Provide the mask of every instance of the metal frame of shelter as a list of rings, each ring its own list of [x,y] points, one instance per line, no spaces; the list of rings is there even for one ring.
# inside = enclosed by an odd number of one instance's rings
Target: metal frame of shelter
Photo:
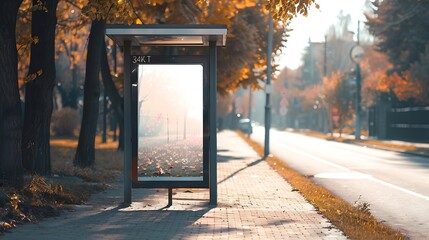
[[[132,188],[169,188],[169,206],[172,202],[172,188],[205,188],[210,187],[210,205],[217,205],[217,155],[216,118],[217,46],[225,46],[227,30],[226,25],[176,25],[159,24],[155,25],[106,25],[106,35],[118,45],[123,48],[124,56],[124,159],[124,204],[129,205],[132,201]],[[137,172],[137,117],[137,111],[135,99],[137,99],[133,86],[136,86],[137,80],[136,68],[140,64],[151,64],[149,63],[172,64],[201,64],[203,68],[203,75],[208,81],[203,90],[203,102],[204,108],[208,107],[208,111],[204,110],[203,129],[203,181],[159,181],[144,182],[138,181]],[[162,56],[132,55],[133,47],[141,47],[144,46],[154,46],[209,47],[209,56],[195,56]]]

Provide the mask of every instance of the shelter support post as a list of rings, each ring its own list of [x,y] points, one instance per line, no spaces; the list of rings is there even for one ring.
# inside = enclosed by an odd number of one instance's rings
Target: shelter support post
[[[126,40],[128,41],[124,41],[124,205],[130,205],[132,201],[132,194],[131,190],[132,186],[131,171],[132,147],[131,138],[132,134],[131,133],[131,68],[131,41]]]
[[[209,64],[210,96],[209,122],[210,128],[210,139],[209,164],[210,198],[210,205],[215,206],[217,205],[217,140],[216,111],[216,107],[217,99],[216,101],[217,85],[217,52],[216,41],[210,41],[209,44]]]
[[[172,206],[173,202],[173,190],[172,188],[168,188],[168,205],[167,205],[168,207]]]

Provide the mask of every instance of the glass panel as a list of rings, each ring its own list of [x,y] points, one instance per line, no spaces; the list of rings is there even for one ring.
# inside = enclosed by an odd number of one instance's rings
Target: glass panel
[[[141,45],[203,45],[203,40],[202,36],[136,36],[136,37]]]
[[[203,181],[203,69],[203,65],[154,65],[139,65],[138,86],[138,107],[137,111],[138,123],[138,181]]]

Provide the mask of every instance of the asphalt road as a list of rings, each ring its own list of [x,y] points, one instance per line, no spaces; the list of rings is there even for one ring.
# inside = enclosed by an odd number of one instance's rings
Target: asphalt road
[[[285,162],[292,168],[304,175],[311,177],[317,183],[323,186],[338,196],[352,204],[357,201],[361,203],[369,203],[370,212],[379,220],[404,233],[412,239],[429,239],[429,158],[369,148],[357,145],[334,142],[287,132],[270,130],[271,139],[270,148],[272,154]],[[251,138],[263,145],[264,139],[264,127],[255,127]]]

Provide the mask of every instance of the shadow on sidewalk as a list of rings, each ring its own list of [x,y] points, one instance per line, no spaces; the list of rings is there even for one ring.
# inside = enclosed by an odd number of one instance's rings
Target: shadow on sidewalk
[[[241,157],[236,157],[224,155],[217,155],[217,162],[219,163],[223,162],[227,162],[237,160],[242,160],[246,158]]]
[[[89,236],[94,239],[98,238],[102,239],[107,236],[111,239],[171,239],[192,238],[192,236],[208,234],[210,235],[218,233],[238,231],[240,229],[233,228],[226,226],[218,226],[213,229],[213,216],[205,216],[213,209],[209,207],[195,211],[191,210],[150,210],[123,208],[118,207],[93,215],[84,217],[78,220],[82,224],[88,223],[88,228],[78,230],[82,236]],[[104,224],[90,224],[102,221]]]
[[[237,174],[246,169],[254,166],[266,160],[264,158],[260,158],[260,159],[254,161],[248,164],[247,165],[247,166],[237,170],[233,173],[227,177],[222,180],[217,183],[220,184],[235,176]],[[243,158],[236,158],[232,160],[241,159],[245,159]],[[220,157],[224,157],[218,155],[218,160],[219,158]],[[227,155],[226,157],[228,157]]]

